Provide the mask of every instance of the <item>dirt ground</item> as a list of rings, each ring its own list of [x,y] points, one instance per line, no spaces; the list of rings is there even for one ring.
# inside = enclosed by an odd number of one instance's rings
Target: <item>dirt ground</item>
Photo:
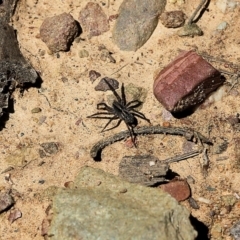
[[[109,132],[99,133],[106,121],[85,118],[96,111],[96,104],[103,101],[111,93],[93,90],[101,78],[92,83],[87,75],[91,69],[101,73],[101,77],[111,77],[126,85],[132,83],[147,90],[147,97],[141,110],[153,125],[167,123],[174,127],[190,127],[209,137],[215,144],[209,148],[208,154],[210,163],[207,176],[203,176],[201,165],[203,157],[199,156],[171,165],[171,169],[183,178],[190,176],[196,181],[191,185],[192,197],[199,203],[200,209],[192,209],[187,202],[180,203],[187,207],[193,216],[208,227],[213,239],[233,239],[228,232],[233,224],[239,220],[240,208],[240,195],[239,154],[236,146],[239,135],[238,129],[232,127],[230,119],[237,115],[240,105],[239,84],[226,74],[226,83],[221,89],[221,95],[208,100],[191,115],[182,119],[166,118],[166,112],[153,95],[153,77],[156,71],[162,68],[178,55],[179,49],[188,50],[194,49],[201,53],[205,52],[213,57],[238,64],[240,57],[240,3],[233,9],[228,9],[224,14],[216,5],[216,1],[212,0],[198,23],[205,35],[192,38],[181,38],[176,35],[177,29],[166,29],[160,22],[148,42],[141,48],[135,52],[120,51],[112,41],[111,30],[100,36],[74,42],[70,51],[52,55],[39,37],[39,29],[44,19],[68,11],[77,21],[80,11],[88,1],[57,0],[53,2],[44,0],[21,0],[11,23],[16,30],[21,51],[25,57],[40,74],[42,81],[41,88],[31,88],[22,95],[18,91],[14,91],[14,113],[11,113],[5,127],[1,132],[0,173],[11,166],[15,169],[0,175],[0,190],[13,189],[16,202],[14,208],[22,211],[22,217],[11,224],[8,222],[9,211],[1,214],[0,238],[5,240],[12,239],[44,239],[41,235],[41,224],[50,201],[42,198],[42,192],[50,186],[64,187],[64,183],[73,181],[80,168],[86,165],[98,168],[117,175],[119,163],[123,156],[139,154],[152,154],[162,159],[182,153],[185,140],[181,137],[154,135],[138,137],[138,148],[129,148],[124,140],[113,144],[103,150],[102,161],[96,162],[91,158],[89,152],[94,143],[102,138],[127,129],[124,123]],[[187,0],[182,4],[167,3],[166,10],[182,10],[189,17],[199,2]],[[108,16],[116,14],[122,1],[118,0],[97,1]],[[55,154],[49,154],[42,158],[39,153],[40,143],[53,142],[58,143],[59,151]],[[102,61],[98,47],[101,43],[105,44],[117,63]],[[232,72],[236,70],[226,64],[211,61],[213,66]],[[224,202],[224,196],[231,195],[235,200],[235,204],[231,207]],[[83,49],[89,51],[89,56],[81,59],[77,53]],[[224,31],[215,30],[222,21],[229,23]],[[228,143],[226,150],[221,148],[223,141]],[[32,113],[33,108],[41,108],[40,112]],[[139,121],[139,126],[147,125],[146,121]],[[111,29],[116,21],[111,21]],[[215,149],[220,146],[221,152]]]

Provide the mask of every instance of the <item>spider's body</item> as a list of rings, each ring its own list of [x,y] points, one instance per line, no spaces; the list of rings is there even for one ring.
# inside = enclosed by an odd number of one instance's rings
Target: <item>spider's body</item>
[[[111,84],[106,80],[105,81],[105,82],[116,97],[116,100],[114,100],[111,107],[109,106],[105,103],[101,103],[97,104],[97,109],[99,110],[103,110],[106,112],[99,112],[87,117],[90,118],[109,119],[109,120],[102,130],[103,131],[101,132],[110,130],[115,128],[119,126],[122,121],[124,121],[130,133],[130,135],[134,144],[135,145],[133,128],[137,126],[138,122],[137,117],[138,117],[145,120],[150,123],[150,120],[145,117],[142,113],[135,110],[134,108],[135,108],[139,107],[142,103],[141,101],[137,100],[131,101],[127,103],[125,94],[124,89],[124,84],[122,84],[121,91],[121,98],[119,95],[115,90]],[[118,120],[117,124],[114,126],[110,128],[106,129],[107,127],[113,120]]]

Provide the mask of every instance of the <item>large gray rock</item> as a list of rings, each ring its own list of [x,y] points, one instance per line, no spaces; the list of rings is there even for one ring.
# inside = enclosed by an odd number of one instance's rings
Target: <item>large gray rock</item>
[[[119,11],[119,15],[116,21],[113,31],[113,38],[115,42],[121,50],[135,51],[139,48],[149,39],[152,34],[158,23],[158,19],[160,14],[165,10],[166,0],[153,0],[149,1],[143,0],[124,0],[120,7]]]
[[[189,222],[189,212],[183,207],[178,204],[178,202],[167,194],[158,189],[153,189],[138,185],[122,181],[119,177],[106,173],[102,170],[85,167],[81,170],[75,181],[75,188],[62,190],[55,195],[53,202],[53,217],[48,235],[53,239],[63,240],[78,239],[140,239],[183,240],[194,240],[197,234]]]

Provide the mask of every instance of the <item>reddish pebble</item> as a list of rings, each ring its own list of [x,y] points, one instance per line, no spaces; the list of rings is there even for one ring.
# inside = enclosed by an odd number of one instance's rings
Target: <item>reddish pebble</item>
[[[133,148],[134,146],[134,144],[131,138],[128,138],[125,142],[125,146],[129,148]]]
[[[199,55],[193,51],[183,51],[179,56],[168,65],[159,73],[155,79],[153,88],[155,96],[162,105],[169,111],[173,113],[178,113],[195,106],[204,101],[207,96],[222,84],[224,80],[222,79],[219,71],[217,70]]]
[[[12,211],[9,216],[8,219],[9,222],[12,223],[19,218],[23,217],[22,216],[22,214],[20,210],[16,209]]]
[[[161,185],[160,188],[164,191],[168,193],[178,201],[182,201],[188,199],[190,195],[190,188],[188,184],[185,180],[179,180],[175,181],[175,180],[165,184]]]

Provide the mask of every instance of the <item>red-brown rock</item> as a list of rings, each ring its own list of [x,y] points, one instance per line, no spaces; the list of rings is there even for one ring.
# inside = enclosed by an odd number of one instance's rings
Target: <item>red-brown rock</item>
[[[182,201],[188,199],[190,195],[190,188],[187,182],[188,181],[182,180],[174,180],[166,184],[161,185],[160,188],[164,191],[168,193],[178,201]]]
[[[83,30],[83,31],[87,33],[89,38],[100,35],[105,32],[109,30],[110,27],[109,24],[107,16],[102,9],[99,4],[92,2],[88,2],[86,6],[80,11],[79,16],[79,21]]]
[[[223,82],[219,71],[217,70],[199,55],[193,51],[183,51],[179,56],[168,65],[159,73],[155,79],[153,88],[155,96],[162,105],[169,111],[173,113],[181,112],[192,107],[197,105],[203,101],[208,95],[220,86]]]

